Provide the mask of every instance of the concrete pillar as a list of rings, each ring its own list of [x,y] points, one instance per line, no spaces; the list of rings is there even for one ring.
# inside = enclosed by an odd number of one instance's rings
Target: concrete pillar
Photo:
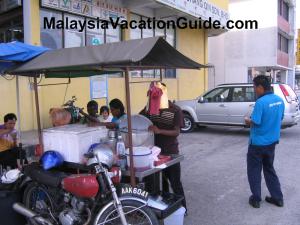
[[[31,30],[31,5],[30,0],[24,0],[23,3],[23,19],[24,37],[24,43],[30,44],[31,42],[32,31]]]
[[[40,4],[39,0],[23,0],[23,21],[24,39],[24,43],[35,45],[40,45]],[[28,92],[29,88],[24,89],[21,91],[20,89],[20,96],[28,96],[26,99],[23,97],[20,102],[22,109],[22,105],[26,104],[26,106],[31,108],[31,112],[30,115],[26,113],[26,117],[23,112],[20,117],[23,117],[23,121],[21,122],[26,129],[34,129],[37,127],[36,122],[36,116],[34,100],[34,94],[31,90],[29,95],[24,93],[24,91]],[[25,82],[29,86],[28,78],[20,77],[20,83],[23,79],[23,86]],[[31,118],[27,118],[30,116]],[[24,124],[22,123],[26,123],[26,125]]]
[[[24,37],[24,42],[29,44],[38,45],[40,44],[40,21],[39,4],[39,0],[23,0],[23,17]]]

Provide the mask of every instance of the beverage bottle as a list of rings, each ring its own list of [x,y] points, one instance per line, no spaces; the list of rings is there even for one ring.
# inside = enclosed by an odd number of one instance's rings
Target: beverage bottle
[[[125,148],[125,144],[123,140],[121,135],[119,135],[118,138],[117,142],[117,146],[116,151],[117,149],[118,162],[118,166],[120,166],[121,170],[125,170],[126,168],[126,161]]]

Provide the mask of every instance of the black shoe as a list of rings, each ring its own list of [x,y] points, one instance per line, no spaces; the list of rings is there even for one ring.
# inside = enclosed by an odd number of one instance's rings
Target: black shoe
[[[187,217],[188,215],[188,211],[186,207],[187,206],[182,206],[185,208],[185,212],[184,217]]]
[[[277,200],[271,197],[267,196],[266,195],[265,201],[271,204],[273,204],[279,207],[283,207],[284,205],[284,201],[282,200]]]
[[[254,208],[260,208],[260,202],[254,199],[252,195],[249,199],[249,204]]]

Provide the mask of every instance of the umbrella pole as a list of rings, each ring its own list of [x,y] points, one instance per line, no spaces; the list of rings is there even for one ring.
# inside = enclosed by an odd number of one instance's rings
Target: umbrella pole
[[[162,68],[160,68],[160,82],[162,82],[163,77],[162,72]]]
[[[21,141],[21,125],[20,110],[20,95],[19,91],[20,93],[19,88],[19,78],[20,77],[16,76],[16,93],[17,97],[16,95],[17,105],[17,116],[18,132],[18,136],[20,143]]]
[[[127,111],[128,125],[128,130],[129,146],[130,164],[130,178],[131,184],[134,188],[136,186],[135,177],[134,165],[133,158],[133,153],[132,134],[132,130],[131,111],[130,96],[129,77],[128,68],[126,68],[125,73],[125,80],[126,98]]]
[[[39,106],[38,89],[37,78],[38,77],[34,76],[34,84],[35,100],[36,111],[37,117],[37,121],[38,133],[39,143],[42,151],[43,153],[43,142],[41,126],[40,113]]]

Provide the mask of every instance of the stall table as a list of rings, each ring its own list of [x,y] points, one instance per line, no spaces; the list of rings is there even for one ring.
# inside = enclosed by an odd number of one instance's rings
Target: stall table
[[[171,156],[171,160],[165,163],[155,167],[144,171],[135,171],[135,177],[138,181],[140,183],[144,183],[142,182],[148,183],[145,188],[151,195],[157,195],[161,194],[162,190],[161,188],[162,178],[162,171],[167,168],[182,161],[183,161],[184,157],[183,155],[173,154],[169,156]],[[130,175],[130,171],[128,170],[122,172],[124,177],[129,177]],[[145,178],[147,181],[145,182]],[[148,186],[148,190],[147,190],[147,186]]]
[[[143,171],[136,171],[135,173],[135,177],[137,178],[139,182],[142,182],[144,178],[149,176],[150,175],[158,173],[167,168],[173,165],[182,161],[183,161],[184,157],[183,155],[171,155],[172,159],[169,161],[165,163],[150,169]],[[128,169],[127,171],[123,171],[123,175],[126,176],[130,176],[130,172]]]
[[[154,190],[148,191],[150,195],[154,197],[154,202],[157,197],[161,195],[163,199],[163,202],[167,204],[168,206],[166,209],[162,210],[158,210],[150,206],[160,220],[162,220],[169,216],[182,206],[182,201],[184,197],[169,193],[163,193],[161,189],[162,171],[167,168],[180,162],[183,161],[184,157],[183,155],[171,155],[171,160],[165,163],[150,169],[143,171],[136,171],[135,173],[135,177],[138,181],[140,183],[144,182],[144,179],[150,176],[153,176],[151,180],[153,182],[151,186]],[[128,177],[130,176],[130,171],[123,171],[123,176]]]

